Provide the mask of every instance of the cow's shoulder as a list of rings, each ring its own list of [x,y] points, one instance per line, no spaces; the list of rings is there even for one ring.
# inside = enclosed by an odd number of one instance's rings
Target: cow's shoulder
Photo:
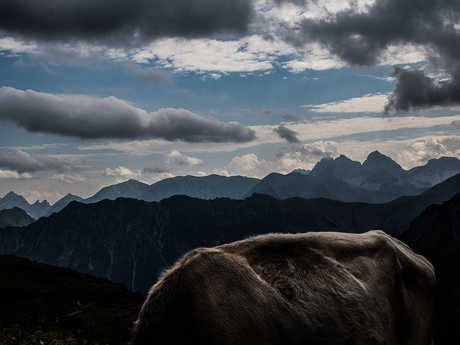
[[[405,244],[381,231],[370,231],[362,234],[339,233],[333,232],[312,232],[301,234],[271,234],[258,236],[230,244],[217,247],[223,252],[244,258],[248,264],[260,277],[277,286],[284,283],[287,288],[281,287],[288,295],[292,290],[287,286],[294,286],[301,293],[315,291],[321,285],[326,292],[329,286],[341,286],[345,289],[357,291],[361,288],[371,291],[389,290],[396,284],[404,284],[409,288],[419,289],[421,287],[433,291],[435,284],[435,276],[433,266],[422,256],[416,254]]]

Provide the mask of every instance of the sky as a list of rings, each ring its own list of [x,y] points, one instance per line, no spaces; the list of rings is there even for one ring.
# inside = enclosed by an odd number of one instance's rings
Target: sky
[[[393,159],[405,169],[425,164],[430,159],[448,156],[460,158],[460,2],[456,0],[94,0],[0,0],[0,198],[11,191],[24,196],[29,202],[46,199],[52,204],[70,192],[86,199],[103,187],[133,179],[149,184],[175,176],[238,175],[262,178],[273,172],[286,174],[296,169],[312,169],[321,158],[344,156],[363,163],[369,153],[377,150]]]

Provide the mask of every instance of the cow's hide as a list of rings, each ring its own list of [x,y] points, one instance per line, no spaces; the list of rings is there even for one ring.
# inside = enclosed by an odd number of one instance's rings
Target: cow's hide
[[[410,344],[417,345],[432,344],[432,324],[435,278],[433,267],[425,258],[414,253],[404,244],[380,231],[371,231],[364,234],[331,233],[281,234],[264,235],[213,248],[199,248],[188,253],[153,286],[142,308],[134,330],[133,344],[364,344]]]

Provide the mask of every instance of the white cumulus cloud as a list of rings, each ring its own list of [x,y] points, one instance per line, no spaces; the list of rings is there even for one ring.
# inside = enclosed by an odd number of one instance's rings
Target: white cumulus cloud
[[[74,175],[60,174],[53,174],[52,179],[60,182],[72,184],[77,183],[83,183],[88,182],[88,179],[78,174]]]
[[[103,176],[108,177],[115,178],[117,182],[118,183],[131,179],[138,179],[141,175],[142,174],[140,170],[135,170],[133,171],[129,169],[122,166],[118,166],[120,167],[114,169],[108,168],[107,167],[103,173]]]
[[[187,156],[183,154],[176,150],[173,151],[168,153],[167,152],[164,156],[165,160],[166,163],[171,164],[171,163],[183,165],[204,165],[207,163],[206,162],[200,159],[193,157]]]
[[[386,103],[387,103],[389,94],[367,94],[362,97],[358,97],[340,101],[314,105],[305,105],[303,106],[310,109],[310,111],[322,113],[323,112],[346,113],[373,113],[371,112],[381,113],[383,110]]]
[[[29,179],[33,177],[28,173],[19,173],[16,171],[8,170],[4,170],[0,169],[0,179]]]

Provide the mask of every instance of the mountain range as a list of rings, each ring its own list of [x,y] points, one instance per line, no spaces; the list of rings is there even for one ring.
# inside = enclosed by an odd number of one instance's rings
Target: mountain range
[[[71,202],[95,203],[105,199],[112,200],[121,197],[125,197],[148,201],[159,201],[175,195],[182,195],[209,200],[226,197],[237,200],[246,198],[255,193],[270,195],[281,200],[295,197],[308,198],[325,198],[347,202],[385,203],[403,196],[419,195],[435,185],[460,172],[460,159],[445,157],[428,161],[425,165],[406,170],[390,158],[376,151],[371,153],[363,163],[353,161],[342,155],[335,159],[324,158],[316,164],[312,171],[298,170],[286,175],[274,173],[268,175],[263,180],[239,176],[228,177],[215,175],[201,177],[183,176],[165,179],[150,185],[135,180],[131,180],[103,188],[87,200],[70,193],[51,206],[47,201],[37,202],[31,205],[23,197],[11,192],[0,199],[0,210],[18,207],[22,209],[35,219],[60,211]]]
[[[410,222],[420,214],[427,206],[448,200],[460,192],[460,173],[418,196],[402,197],[387,203],[375,204],[356,202],[345,202],[323,198],[315,199],[292,198],[281,200],[265,194],[255,194],[243,200],[224,198],[209,200],[180,196],[175,196],[156,202],[149,202],[128,198],[107,199],[91,204],[73,201],[61,211],[52,214],[22,228],[7,228],[0,231],[0,254],[12,254],[52,265],[67,267],[124,284],[131,290],[147,292],[161,271],[173,263],[182,255],[193,248],[213,246],[268,232],[286,232],[290,233],[316,231],[364,232],[373,229],[380,229],[392,235],[398,235],[408,229]]]

